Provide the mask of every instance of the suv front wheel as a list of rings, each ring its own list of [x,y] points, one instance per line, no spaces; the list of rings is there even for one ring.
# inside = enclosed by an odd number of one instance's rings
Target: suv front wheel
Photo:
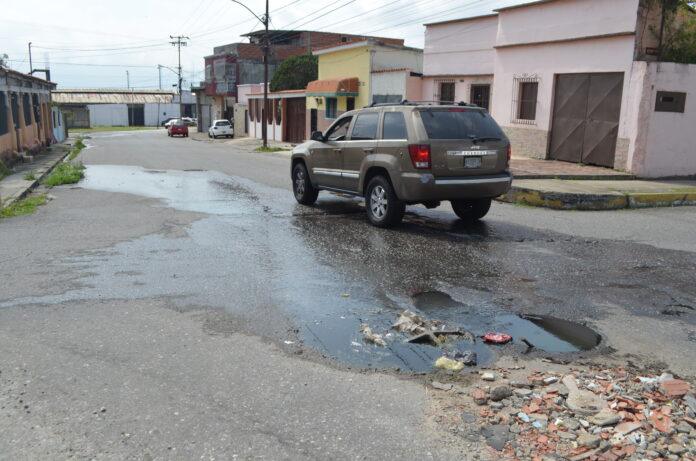
[[[365,198],[368,218],[372,224],[378,227],[388,228],[396,225],[402,220],[405,210],[405,203],[398,199],[389,180],[381,176],[377,176],[368,183]]]
[[[298,163],[293,169],[292,177],[293,183],[293,189],[294,195],[298,203],[305,205],[312,205],[317,199],[319,191],[312,185],[306,168],[303,163]]]
[[[490,197],[485,199],[465,199],[451,200],[451,204],[454,211],[459,218],[466,221],[475,221],[485,216],[489,210],[491,205],[491,201]]]

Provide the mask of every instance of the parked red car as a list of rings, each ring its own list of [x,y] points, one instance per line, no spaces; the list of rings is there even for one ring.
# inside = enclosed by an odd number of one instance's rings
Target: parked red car
[[[188,127],[183,120],[177,120],[177,121],[169,125],[168,129],[167,127],[168,136],[180,135],[184,137],[188,137]]]

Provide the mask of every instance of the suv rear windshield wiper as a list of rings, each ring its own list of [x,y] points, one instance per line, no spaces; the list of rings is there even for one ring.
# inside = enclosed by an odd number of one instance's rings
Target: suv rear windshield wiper
[[[479,137],[471,135],[467,137],[472,140],[475,144],[476,142],[495,141],[499,141],[502,139],[498,137]]]

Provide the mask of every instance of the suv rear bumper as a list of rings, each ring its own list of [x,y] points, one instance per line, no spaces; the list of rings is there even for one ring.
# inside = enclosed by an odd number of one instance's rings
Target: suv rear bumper
[[[512,175],[507,171],[500,174],[480,176],[447,177],[436,177],[431,174],[415,173],[402,173],[396,193],[400,200],[418,202],[425,201],[476,198],[493,198],[506,193],[511,189]]]

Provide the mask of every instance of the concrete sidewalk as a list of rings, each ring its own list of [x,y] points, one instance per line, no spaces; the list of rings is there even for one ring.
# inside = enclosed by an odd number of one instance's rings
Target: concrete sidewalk
[[[0,180],[0,208],[6,207],[26,197],[53,169],[56,165],[69,155],[70,151],[75,140],[74,138],[69,138],[62,143],[54,144],[50,147],[50,151],[43,150],[42,152],[34,156],[30,162],[25,162],[14,165],[13,169],[14,173]],[[26,179],[26,175],[33,173],[34,179]]]
[[[514,179],[511,191],[498,200],[512,203],[568,210],[601,210],[669,206],[696,205],[696,180],[618,180],[614,179],[600,180],[525,179]]]

